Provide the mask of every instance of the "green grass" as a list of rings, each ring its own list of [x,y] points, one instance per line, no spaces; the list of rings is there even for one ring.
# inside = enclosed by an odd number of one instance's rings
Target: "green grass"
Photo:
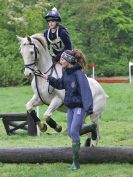
[[[133,116],[132,112],[133,108],[133,84],[102,84],[102,85],[109,97],[107,101],[106,109],[101,119],[100,124],[101,140],[100,138],[99,146],[133,146]],[[61,163],[49,164],[6,164],[0,163],[0,176],[3,177],[54,177],[59,176],[68,177],[66,176],[75,177],[81,176],[86,177],[133,177],[133,169],[132,165],[128,164],[121,164],[117,163],[109,164],[82,164],[80,170],[76,172],[70,172],[68,169],[70,164]],[[38,137],[29,137],[26,133],[22,131],[15,135],[11,136],[7,136],[5,130],[3,126],[2,121],[0,121],[0,147],[12,147],[29,146],[33,147],[44,146],[71,146],[71,142],[68,136],[61,133],[60,134],[56,133],[49,127],[47,133],[43,133]],[[0,88],[0,112],[25,112],[25,103],[29,100],[32,95],[31,87],[27,86],[25,87],[16,87]],[[66,114],[64,113],[54,112],[54,119],[62,125],[64,131],[66,128]],[[40,117],[43,121],[43,113],[47,107],[43,106],[40,109]],[[84,135],[81,139],[82,146],[84,143],[85,137]],[[89,122],[89,118],[87,121]]]
[[[80,176],[85,177],[132,177],[132,166],[128,164],[91,164],[81,165],[81,169],[75,172],[72,172],[68,169],[70,165],[69,164],[59,163],[55,163],[53,164],[9,164],[4,164],[0,165],[0,167],[1,177],[82,177]]]

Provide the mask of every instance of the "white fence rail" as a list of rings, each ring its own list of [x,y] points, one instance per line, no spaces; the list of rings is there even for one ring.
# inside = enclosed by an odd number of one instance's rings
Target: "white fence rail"
[[[129,62],[129,83],[131,83],[132,74],[131,73],[131,67],[133,66],[133,62]]]

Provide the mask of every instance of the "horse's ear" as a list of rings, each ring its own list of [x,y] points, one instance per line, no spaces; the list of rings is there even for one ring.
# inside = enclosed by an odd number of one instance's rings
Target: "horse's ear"
[[[29,43],[32,43],[32,41],[29,35],[27,38],[27,41],[28,39]]]
[[[23,38],[17,35],[16,36],[17,38],[20,43],[22,42]]]

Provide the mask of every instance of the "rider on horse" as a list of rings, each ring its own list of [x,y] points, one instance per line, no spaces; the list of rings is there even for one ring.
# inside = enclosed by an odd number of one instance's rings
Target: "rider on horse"
[[[58,62],[60,59],[61,54],[66,50],[71,50],[72,48],[72,46],[70,38],[68,32],[65,27],[64,28],[61,24],[60,26],[61,18],[60,14],[55,7],[52,10],[48,12],[48,13],[45,17],[46,20],[48,24],[48,30],[47,28],[44,32],[44,37],[46,38],[48,45],[49,50],[51,55],[53,59],[53,62]]]

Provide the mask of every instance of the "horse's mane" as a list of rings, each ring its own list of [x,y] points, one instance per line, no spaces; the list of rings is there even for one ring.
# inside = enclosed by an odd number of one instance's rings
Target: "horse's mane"
[[[47,42],[43,34],[44,33],[35,33],[37,34],[33,34],[31,37],[38,39],[43,45],[43,46],[46,50],[47,46]]]

